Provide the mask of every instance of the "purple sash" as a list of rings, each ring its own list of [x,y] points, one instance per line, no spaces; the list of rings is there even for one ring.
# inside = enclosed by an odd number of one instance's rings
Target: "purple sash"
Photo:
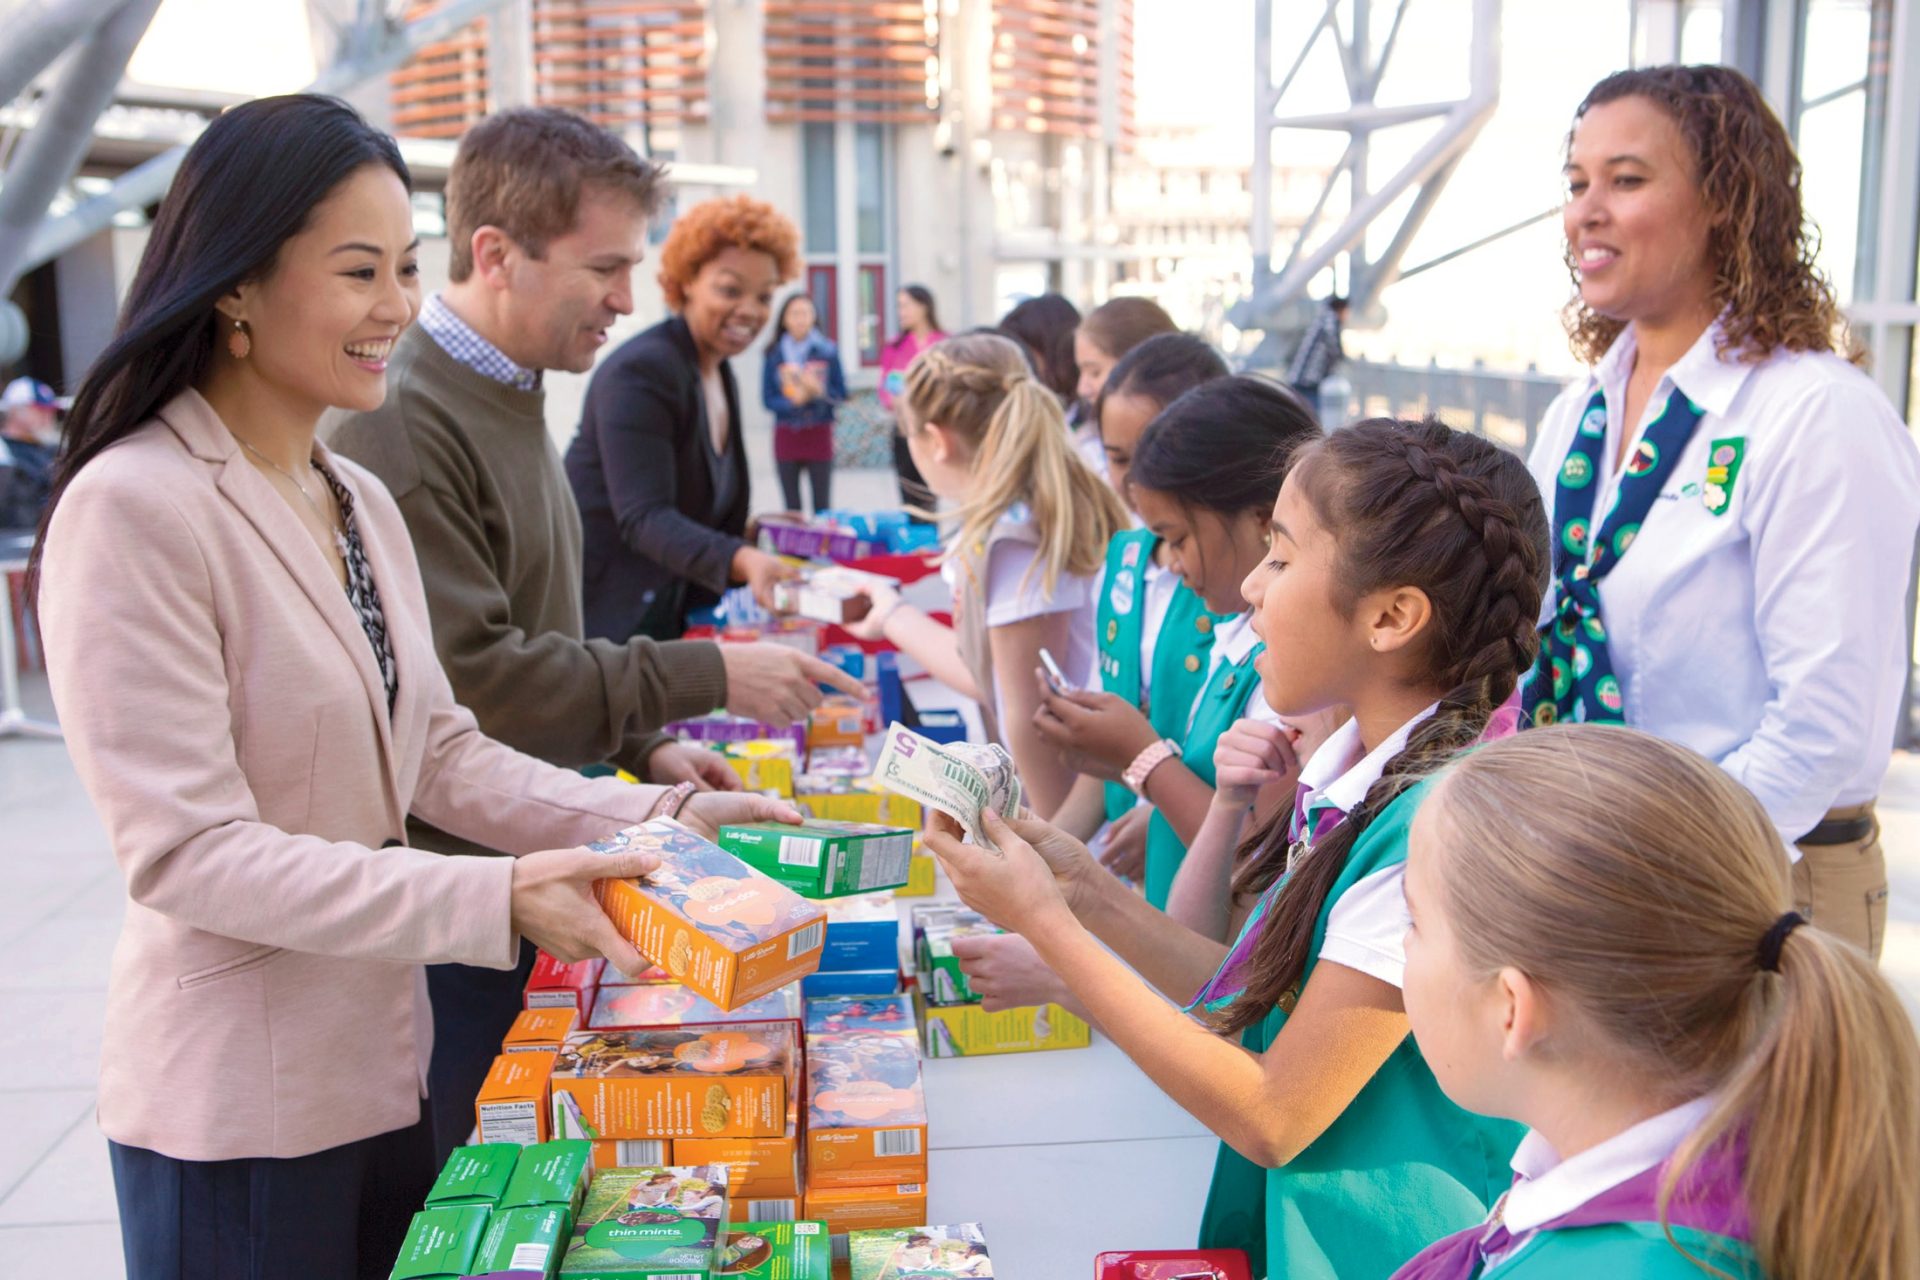
[[[1668,1224],[1743,1242],[1750,1240],[1751,1230],[1740,1179],[1744,1158],[1743,1144],[1722,1144],[1696,1162],[1668,1204]],[[1395,1272],[1391,1280],[1472,1280],[1482,1274],[1490,1255],[1511,1249],[1515,1241],[1502,1223],[1491,1222],[1448,1236],[1428,1247]],[[1658,1197],[1665,1170],[1664,1163],[1616,1185],[1566,1214],[1541,1225],[1537,1232],[1622,1223],[1660,1223]]]

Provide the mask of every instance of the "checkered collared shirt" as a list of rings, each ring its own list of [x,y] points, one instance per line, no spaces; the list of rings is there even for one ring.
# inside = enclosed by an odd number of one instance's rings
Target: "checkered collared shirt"
[[[486,377],[522,391],[539,391],[542,387],[542,371],[526,369],[514,362],[458,316],[437,293],[426,298],[419,315],[419,324],[439,346],[458,362]]]

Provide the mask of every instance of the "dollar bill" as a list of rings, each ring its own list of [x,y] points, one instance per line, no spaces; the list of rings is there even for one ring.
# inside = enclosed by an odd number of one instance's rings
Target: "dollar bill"
[[[875,769],[875,779],[881,786],[948,815],[959,823],[968,842],[999,851],[986,833],[981,814],[990,809],[1010,819],[1019,814],[1024,792],[1010,755],[997,744],[937,744],[896,722],[890,725]]]

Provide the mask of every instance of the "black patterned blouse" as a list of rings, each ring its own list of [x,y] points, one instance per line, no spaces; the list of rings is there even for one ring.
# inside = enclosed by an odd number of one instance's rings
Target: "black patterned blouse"
[[[389,713],[393,711],[397,694],[397,669],[377,586],[374,580],[357,527],[352,494],[330,472],[316,464],[315,468],[326,481],[339,506],[344,537],[338,539],[347,570],[346,590],[350,601],[359,617],[380,668],[386,691]]]

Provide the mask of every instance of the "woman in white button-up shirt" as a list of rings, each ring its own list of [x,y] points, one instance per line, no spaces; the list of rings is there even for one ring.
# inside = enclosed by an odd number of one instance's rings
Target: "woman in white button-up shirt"
[[[1878,954],[1887,883],[1872,804],[1889,759],[1907,666],[1905,602],[1920,506],[1920,458],[1893,406],[1848,356],[1845,326],[1829,285],[1812,264],[1818,232],[1804,220],[1793,144],[1751,82],[1726,67],[1661,67],[1618,73],[1595,86],[1578,112],[1567,155],[1566,254],[1580,293],[1567,312],[1572,345],[1593,369],[1554,401],[1541,425],[1530,463],[1552,511],[1556,579],[1543,616],[1542,662],[1529,685],[1528,708],[1537,719],[1621,720],[1701,751],[1750,788],[1802,857],[1794,873],[1799,909],[1826,929]]]

